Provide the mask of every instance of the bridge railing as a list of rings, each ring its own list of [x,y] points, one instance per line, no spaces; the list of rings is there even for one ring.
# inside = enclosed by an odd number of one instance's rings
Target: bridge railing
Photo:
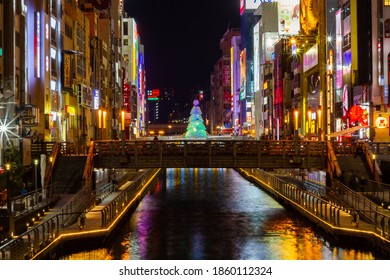
[[[100,166],[108,168],[118,168],[122,165],[126,168],[181,167],[249,167],[280,168],[309,167],[326,168],[327,146],[326,142],[317,141],[271,140],[230,140],[222,139],[198,140],[177,139],[161,141],[145,140],[121,141],[117,140],[107,141],[95,141],[95,157],[97,160],[96,166]]]

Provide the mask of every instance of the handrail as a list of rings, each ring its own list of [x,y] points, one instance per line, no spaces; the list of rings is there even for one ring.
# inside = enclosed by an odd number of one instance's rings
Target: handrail
[[[94,143],[95,142],[91,141],[88,151],[88,154],[86,163],[83,174],[83,179],[86,184],[91,181],[94,167]]]
[[[102,227],[106,227],[112,223],[123,211],[133,201],[142,193],[143,189],[149,185],[147,182],[153,179],[159,173],[159,169],[149,169],[144,172],[138,175],[131,184],[112,201],[102,209],[100,210],[102,219]]]
[[[74,212],[65,211],[55,215],[46,221],[33,227],[0,247],[0,260],[9,260],[32,259],[40,253],[45,247],[50,245],[54,241],[62,235],[61,231],[64,227],[65,221],[67,215],[79,216],[82,212],[74,209]],[[126,210],[127,205],[118,202],[124,202],[124,198],[129,203],[137,196],[136,192],[133,198],[129,196],[131,190],[133,189],[128,186],[126,196],[124,191],[115,199],[116,203],[111,203],[110,209],[113,210],[113,207],[120,207],[121,211],[117,208],[113,211],[110,212],[111,217],[122,215],[124,210]],[[153,179],[158,173],[159,170],[148,170],[145,172],[141,172],[134,180],[133,185],[141,186],[146,186],[147,181]],[[107,205],[105,208],[107,213]],[[102,217],[102,224],[103,222],[103,215]]]
[[[289,184],[278,178],[260,169],[244,169],[251,176],[269,188],[275,190],[304,208],[313,215],[321,219],[325,219],[334,225],[338,226],[339,224],[340,211],[344,209],[351,211],[342,205],[334,204],[333,202],[325,200],[300,189],[293,184]],[[382,237],[388,241],[390,241],[390,215],[379,211],[375,204],[358,194],[355,194],[351,205],[353,210],[358,211],[360,215],[369,215],[372,222],[372,232]],[[325,211],[323,205],[328,205],[331,212],[328,213],[325,206]],[[341,186],[339,190],[347,191],[349,188]]]
[[[324,141],[282,140],[253,140],[201,139],[197,140],[179,139],[158,141],[142,139],[123,141],[118,140],[100,141],[94,141],[95,151],[95,167],[110,168],[155,168],[178,167],[224,167],[229,168],[248,167],[271,168],[326,168],[326,160],[327,146]]]
[[[337,158],[334,151],[332,143],[329,141],[327,141],[327,153],[328,165],[329,173],[332,179],[335,174],[338,177],[340,177],[342,173],[341,169],[338,162]]]
[[[49,185],[51,182],[52,178],[52,174],[57,158],[59,155],[59,143],[56,143],[53,145],[51,157],[51,162],[46,169],[45,180],[45,186]]]
[[[352,190],[337,180],[332,180],[332,187],[328,193],[328,196],[331,196],[334,200],[344,204],[351,208],[356,209],[361,211],[363,216],[365,216],[372,222],[374,222],[374,213],[378,211],[378,205],[366,197]]]
[[[69,226],[75,222],[78,218],[78,214],[74,214],[84,212],[89,210],[95,206],[96,202],[96,192],[91,190],[91,182],[88,182],[83,188],[62,208],[63,222],[62,226],[65,227]]]

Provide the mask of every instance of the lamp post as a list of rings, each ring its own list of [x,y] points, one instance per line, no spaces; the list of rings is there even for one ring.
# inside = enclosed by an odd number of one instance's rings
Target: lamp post
[[[308,140],[311,140],[311,136],[312,122],[312,112],[310,106],[308,109],[308,114],[307,112],[308,116]]]
[[[52,193],[52,180],[53,164],[53,156],[50,156],[49,160],[50,164],[50,168],[49,183],[49,197],[51,197]]]
[[[321,106],[318,106],[317,114],[318,124],[318,140],[321,141],[322,141],[322,113]]]
[[[102,127],[102,139],[103,141],[106,137],[105,138],[106,132],[106,123],[107,111],[105,110],[103,110],[103,114]]]
[[[98,111],[98,139],[101,140],[101,136],[102,120],[102,111],[100,108]]]
[[[7,163],[6,165],[5,163],[6,175],[7,195],[7,211],[9,222],[8,237],[12,237],[14,233],[14,220],[13,216],[12,205],[11,201],[12,195],[10,180],[10,178],[11,164]]]
[[[34,194],[35,198],[35,206],[38,202],[38,163],[39,163],[38,159],[34,159],[34,180],[35,196]]]
[[[294,136],[295,140],[298,140],[298,135],[299,121],[298,123],[299,117],[299,113],[298,109],[295,109],[294,112]]]
[[[122,148],[122,154],[125,154],[125,112],[123,109],[121,112],[121,132]]]

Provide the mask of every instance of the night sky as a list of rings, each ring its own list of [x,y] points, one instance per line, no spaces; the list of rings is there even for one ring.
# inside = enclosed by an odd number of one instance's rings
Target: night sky
[[[145,61],[146,67],[147,89],[158,88],[173,88],[178,96],[190,94],[190,89],[203,89],[208,93],[210,76],[214,65],[221,56],[219,45],[220,40],[228,28],[240,28],[239,0],[136,0],[126,0],[125,10],[129,16],[136,20],[142,43],[145,49]]]

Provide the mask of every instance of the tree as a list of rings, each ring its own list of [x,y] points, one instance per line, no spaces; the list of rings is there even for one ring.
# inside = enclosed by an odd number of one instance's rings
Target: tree
[[[12,141],[11,143],[12,145],[6,148],[4,152],[4,158],[6,162],[11,164],[10,174],[8,183],[10,184],[12,192],[11,196],[19,195],[20,191],[23,187],[23,176],[29,171],[28,168],[23,167],[23,164],[21,160],[21,153],[19,149],[13,145]],[[6,176],[7,176],[6,172],[2,172],[4,173],[0,175],[0,191],[8,188]]]
[[[188,124],[186,133],[185,134],[185,138],[189,139],[190,138],[197,138],[195,139],[203,138],[207,138],[207,134],[203,119],[201,115],[202,115],[201,110],[199,107],[199,102],[198,100],[194,100],[193,105],[194,105],[192,109],[191,110]]]

